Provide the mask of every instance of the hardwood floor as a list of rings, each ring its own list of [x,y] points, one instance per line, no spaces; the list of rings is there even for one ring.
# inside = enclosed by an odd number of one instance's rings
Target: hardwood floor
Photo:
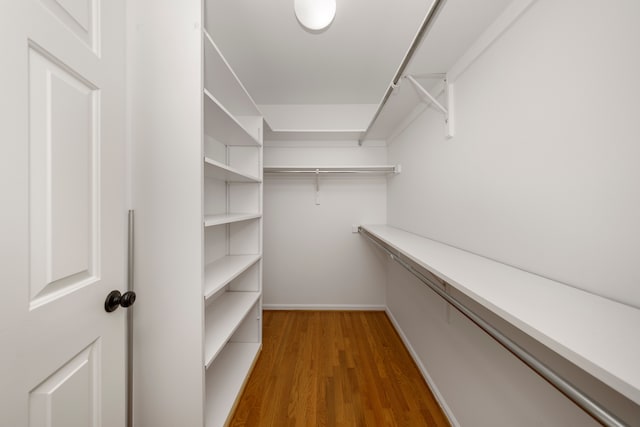
[[[230,423],[232,426],[450,426],[417,368],[384,312],[265,311],[263,319],[263,349]]]

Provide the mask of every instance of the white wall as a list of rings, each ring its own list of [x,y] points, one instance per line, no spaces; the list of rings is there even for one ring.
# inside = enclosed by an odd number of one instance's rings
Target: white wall
[[[202,43],[201,0],[175,1],[127,0],[127,56],[129,100],[132,184],[131,197],[135,214],[135,269],[134,286],[138,301],[133,312],[133,377],[134,425],[164,427],[183,425],[196,426],[204,424],[203,332],[204,315],[201,284],[203,268],[202,249]],[[110,141],[104,140],[104,148],[109,147]]]
[[[456,106],[456,137],[445,141],[441,116],[431,108],[389,146],[391,160],[403,162],[404,172],[389,188],[389,221],[395,225],[530,271],[640,308],[640,270],[635,267],[640,256],[640,166],[640,107],[640,50],[637,45],[640,38],[640,2],[617,0],[610,5],[595,1],[541,1],[536,2],[529,11],[455,82]]]
[[[446,141],[442,116],[430,107],[389,145],[389,162],[403,164],[403,173],[388,183],[388,224],[404,229],[640,308],[640,270],[636,267],[640,256],[640,119],[640,50],[637,45],[640,38],[640,2],[619,0],[612,2],[565,0],[539,0],[455,82],[456,137]],[[461,426],[490,426],[589,425],[589,420],[575,407],[465,320],[447,323],[444,311],[431,311],[437,298],[391,266],[387,298],[390,311]],[[640,409],[591,383],[587,391],[621,402],[620,412],[638,426]],[[590,381],[576,374],[577,382]]]
[[[263,304],[265,308],[343,308],[383,308],[385,304],[385,267],[380,261],[377,254],[359,235],[351,232],[352,224],[386,223],[386,178],[382,176],[320,177],[320,205],[315,205],[315,178],[310,176],[265,176],[264,191],[264,239]],[[278,143],[269,141],[264,148],[264,166],[281,165],[366,165],[386,163],[386,148],[382,145],[360,148],[355,141],[335,141],[331,142]]]

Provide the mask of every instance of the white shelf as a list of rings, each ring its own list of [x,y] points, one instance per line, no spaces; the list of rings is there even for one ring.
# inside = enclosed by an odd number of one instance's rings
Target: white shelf
[[[210,178],[222,180],[229,182],[239,182],[260,183],[261,179],[260,178],[243,173],[222,163],[209,158],[205,157],[204,162],[204,176]]]
[[[640,405],[640,341],[637,337],[640,323],[640,310],[503,264],[396,228],[384,225],[370,225],[363,228],[393,248],[446,281],[453,287],[606,384],[634,402]]]
[[[261,218],[262,214],[248,213],[229,213],[231,214],[209,215],[204,216],[204,226],[206,227],[218,225],[228,224],[236,222],[251,220]]]
[[[245,129],[242,125],[206,88],[203,96],[204,110],[204,133],[227,146],[261,146],[259,140]]]
[[[216,98],[235,116],[260,116],[262,115],[255,103],[206,30],[203,30],[204,60],[204,86],[210,93],[215,94]]]
[[[226,292],[205,309],[205,366],[208,368],[233,334],[252,307],[253,307],[260,297],[260,292]]]
[[[215,362],[206,372],[206,402],[205,423],[206,427],[220,427],[224,425],[244,385],[261,349],[261,343],[228,343]]]
[[[312,141],[316,140],[321,141],[338,141],[357,140],[362,136],[366,129],[338,129],[330,130],[308,129],[276,129],[274,130],[265,125],[264,138],[265,141]]]
[[[259,261],[262,255],[233,255],[226,256],[208,264],[205,268],[204,279],[204,299],[206,300],[212,296],[258,261]]]
[[[363,173],[384,174],[399,173],[399,166],[393,165],[356,165],[334,166],[323,166],[319,165],[315,166],[304,166],[289,165],[285,166],[265,166],[263,170],[265,174],[284,173],[304,173],[315,174],[317,170],[320,173],[343,173],[347,174],[352,173],[356,174]]]

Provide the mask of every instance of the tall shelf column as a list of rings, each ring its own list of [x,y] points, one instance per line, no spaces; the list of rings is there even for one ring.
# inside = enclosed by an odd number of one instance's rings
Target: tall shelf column
[[[203,132],[203,213],[205,276],[202,293],[204,308],[205,426],[223,426],[230,415],[261,348],[262,254],[262,149],[263,120],[255,104],[205,29],[203,35],[204,68],[203,111],[204,115]]]

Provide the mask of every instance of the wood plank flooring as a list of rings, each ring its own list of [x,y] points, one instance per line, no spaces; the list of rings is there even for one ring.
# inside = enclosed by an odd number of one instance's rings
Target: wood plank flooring
[[[263,319],[263,349],[230,422],[232,426],[450,426],[417,368],[384,312],[274,311],[265,311]]]

